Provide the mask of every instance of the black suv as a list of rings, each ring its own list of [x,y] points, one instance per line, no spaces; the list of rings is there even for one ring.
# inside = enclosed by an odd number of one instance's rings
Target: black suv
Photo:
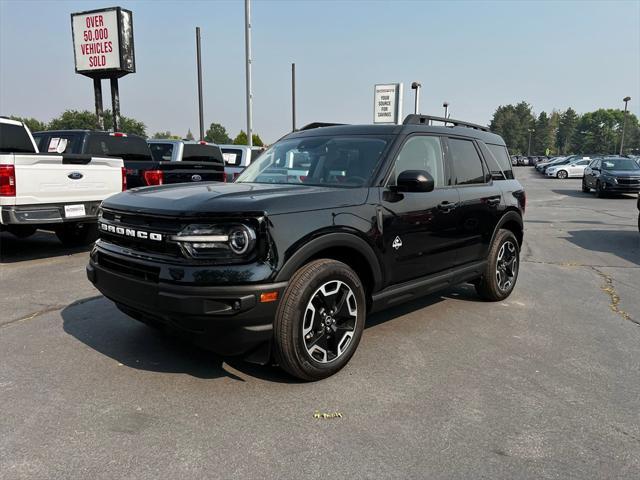
[[[283,369],[304,380],[325,378],[342,368],[354,353],[363,331],[367,314],[458,283],[472,282],[483,299],[495,301],[508,297],[517,281],[526,195],[513,176],[510,158],[502,138],[483,127],[449,119],[409,115],[403,125],[325,126],[319,123],[286,136],[270,147],[231,184],[210,183],[139,188],[112,196],[103,203],[99,221],[100,237],[91,253],[87,273],[89,280],[122,311],[140,321],[186,335],[200,344],[224,355],[244,354],[249,361],[265,363],[273,358]],[[446,126],[431,126],[434,121],[447,121]]]

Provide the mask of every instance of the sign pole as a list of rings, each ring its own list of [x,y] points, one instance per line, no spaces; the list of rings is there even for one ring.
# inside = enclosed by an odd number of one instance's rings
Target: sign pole
[[[97,120],[97,126],[99,130],[104,130],[103,108],[102,89],[101,78],[93,78],[94,91],[95,99],[95,104]]]
[[[292,63],[292,131],[296,131],[296,96],[295,75],[295,63]]]
[[[199,121],[200,137],[200,141],[204,141],[204,130],[203,107],[202,82],[202,75],[201,52],[201,44],[200,27],[196,27],[196,37],[197,59],[197,68],[198,88],[199,110]]]
[[[118,78],[111,78],[110,81],[111,89],[112,105],[113,127],[114,132],[118,132],[120,129],[120,102],[119,95]]]
[[[245,0],[245,44],[246,66],[246,93],[247,115],[247,143],[250,148],[253,144],[252,137],[252,109],[251,64],[251,30],[250,7],[250,0]]]

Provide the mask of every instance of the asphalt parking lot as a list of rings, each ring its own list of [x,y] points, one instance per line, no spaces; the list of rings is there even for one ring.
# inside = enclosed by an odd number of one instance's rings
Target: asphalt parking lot
[[[53,235],[44,232],[24,241],[1,233],[0,364],[0,479],[91,478],[414,478],[418,479],[521,478],[638,478],[640,469],[640,236],[637,229],[637,212],[634,196],[600,199],[580,191],[580,179],[561,181],[542,177],[526,166],[515,170],[528,192],[525,239],[519,282],[511,298],[500,304],[482,303],[467,285],[371,316],[357,354],[341,373],[320,383],[298,383],[278,370],[217,357],[159,333],[124,316],[85,279],[86,249],[64,250]],[[333,418],[314,418],[316,412],[342,414]]]

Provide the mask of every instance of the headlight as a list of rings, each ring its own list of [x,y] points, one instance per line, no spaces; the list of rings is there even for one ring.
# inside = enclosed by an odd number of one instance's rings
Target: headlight
[[[177,235],[172,236],[171,240],[177,242],[187,255],[194,258],[240,258],[248,256],[253,250],[256,243],[256,234],[252,227],[242,224],[222,224],[220,225],[189,225]]]

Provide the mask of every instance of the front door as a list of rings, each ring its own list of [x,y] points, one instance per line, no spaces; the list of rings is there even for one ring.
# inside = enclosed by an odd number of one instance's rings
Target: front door
[[[451,187],[448,169],[444,160],[442,144],[440,137],[425,135],[412,135],[406,140],[397,157],[385,187],[381,189],[381,209],[386,270],[389,274],[389,284],[396,284],[450,268],[456,243],[457,207],[459,199],[457,190]],[[393,188],[400,173],[407,170],[425,170],[435,179],[435,189],[430,192],[394,192]]]

